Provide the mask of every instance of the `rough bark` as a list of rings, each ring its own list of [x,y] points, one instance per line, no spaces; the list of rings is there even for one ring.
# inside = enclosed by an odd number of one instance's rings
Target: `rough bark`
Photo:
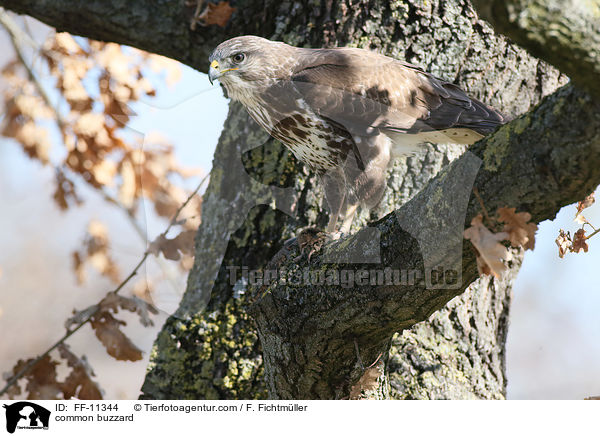
[[[473,0],[473,3],[482,17],[494,26],[495,30],[505,35],[537,57],[550,63],[566,74],[578,85],[586,88],[597,97],[600,97],[600,28],[600,3],[596,1],[564,0]]]
[[[214,46],[229,36],[235,36],[241,27],[250,32],[260,29],[261,25],[273,27],[269,14],[275,2],[264,8],[261,2],[235,2],[238,12],[231,18],[236,25],[230,25],[225,30],[217,26],[202,27],[200,31],[192,31],[189,24],[195,9],[195,4],[186,5],[186,0],[139,0],[135,1],[121,0],[1,0],[0,5],[15,12],[30,15],[54,27],[59,31],[64,31],[94,39],[129,45],[176,59],[204,72],[208,70],[208,56]]]
[[[433,293],[419,285],[370,293],[358,286],[351,291],[340,289],[269,288],[262,299],[249,301],[249,287],[236,275],[233,285],[228,275],[237,267],[264,268],[300,225],[324,225],[326,218],[314,178],[278,143],[266,137],[239,106],[233,103],[215,155],[214,170],[204,203],[203,223],[197,236],[196,260],[180,310],[167,321],[157,340],[143,391],[144,398],[261,398],[269,394],[275,397],[345,397],[362,370],[359,360],[368,366],[381,354],[388,367],[380,391],[395,398],[501,398],[505,395],[504,352],[511,284],[518,267],[518,261],[505,281],[476,280],[467,291],[431,316],[476,277],[472,253],[465,247],[461,289]],[[205,71],[207,54],[217,42],[232,35],[253,33],[299,45],[352,45],[375,48],[387,54],[415,62],[511,115],[521,114],[564,81],[557,72],[495,34],[475,16],[466,1],[429,1],[409,0],[394,2],[234,2],[237,10],[226,29],[207,27],[191,33],[183,1],[91,1],[0,0],[0,4],[71,32],[133,45],[172,57]],[[583,157],[586,147],[597,147],[598,119],[581,109],[597,110],[585,95],[568,88],[553,96],[533,114],[506,128],[472,151],[486,162],[477,176],[477,185],[489,208],[507,205],[530,211],[539,220],[553,216],[560,205],[579,199],[598,182],[597,173]],[[444,166],[461,154],[456,148],[438,147],[397,163],[390,173],[389,189],[379,208],[356,222],[357,229],[368,220],[385,216],[412,198],[401,211],[416,210],[436,188],[433,182],[423,194],[416,195]],[[326,338],[336,347],[324,351],[320,343],[305,352],[304,361],[279,351],[302,349],[318,329],[299,329],[302,316],[313,323],[328,310],[337,310],[340,320],[333,319],[337,334],[347,327],[349,335]],[[377,222],[392,251],[382,253],[422,269],[423,259],[416,256],[415,239],[406,238],[392,215]],[[397,312],[384,309],[375,318],[371,309],[357,320],[326,302],[363,303],[362,297],[379,304],[379,297],[387,297]],[[268,364],[267,385],[263,380],[262,352],[254,324],[244,308],[252,302]],[[561,135],[556,135],[557,114],[572,114],[561,127]],[[289,365],[289,380],[281,380],[282,362]],[[479,207],[470,198],[468,217]],[[268,303],[276,299],[286,302],[279,309]],[[390,344],[391,331],[404,329]],[[552,142],[560,137],[573,139],[562,144]],[[279,339],[284,332],[299,334]],[[292,318],[270,318],[271,313]],[[513,190],[496,181],[505,180]]]
[[[406,330],[441,308],[477,278],[475,256],[469,244],[463,244],[462,253],[453,251],[454,238],[437,233],[451,226],[455,218],[452,214],[465,183],[470,194],[471,166],[478,157],[481,161],[474,184],[489,211],[506,206],[530,212],[536,222],[554,217],[561,207],[587,195],[600,183],[600,105],[589,96],[568,86],[543,101],[538,107],[471,147],[469,151],[446,167],[404,206],[343,241],[329,245],[311,261],[311,270],[325,277],[335,277],[335,270],[353,272],[354,277],[369,268],[369,264],[347,263],[348,253],[366,252],[374,248],[370,236],[375,228],[380,238],[376,246],[382,261],[376,268],[421,272],[413,284],[361,283],[349,288],[319,284],[313,279],[309,285],[292,286],[278,283],[255,290],[251,313],[256,320],[263,350],[268,388],[271,396],[279,398],[344,398],[365,370],[359,362],[374,362],[388,351],[389,341],[394,332]],[[436,288],[427,283],[426,246],[434,247],[445,266],[454,254],[459,265],[462,259],[462,281],[457,289]],[[294,249],[285,247],[266,269],[301,270],[308,265],[295,259]],[[463,220],[465,227],[481,209],[478,199],[472,193]],[[580,133],[573,137],[544,135],[548,125],[559,131],[576,125]],[[486,300],[482,291],[477,297],[480,303]]]

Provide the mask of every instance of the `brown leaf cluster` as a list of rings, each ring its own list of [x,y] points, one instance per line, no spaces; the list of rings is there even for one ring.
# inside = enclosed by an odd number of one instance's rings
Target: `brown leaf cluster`
[[[64,381],[61,386],[64,399],[76,398],[90,400],[99,400],[103,398],[102,393],[98,385],[91,379],[95,375],[84,355],[80,358],[71,352],[67,344],[61,343],[58,348],[60,355],[67,363],[72,370]]]
[[[133,210],[137,207],[138,201],[143,197],[148,199],[153,203],[155,211],[160,217],[171,218],[188,196],[187,192],[170,181],[172,175],[177,174],[186,176],[191,174],[178,166],[174,158],[173,147],[158,140],[154,140],[153,136],[148,136],[144,143],[144,148],[139,148],[126,152],[116,168],[122,181],[118,191],[119,202],[129,209]],[[201,197],[193,197],[189,205],[183,213],[182,217],[190,221],[185,225],[189,228],[197,228],[200,222],[201,208]]]
[[[72,325],[79,325],[89,317],[91,325],[97,337],[111,356],[118,360],[135,361],[142,359],[142,351],[121,331],[121,327],[126,325],[125,321],[118,319],[114,316],[121,309],[136,313],[142,325],[147,326],[154,325],[149,315],[158,313],[157,309],[152,305],[136,297],[125,297],[112,292],[96,305],[91,306],[81,311],[74,311],[72,317],[65,323],[68,331]]]
[[[129,216],[134,217],[143,199],[149,200],[160,217],[171,218],[187,196],[187,192],[172,181],[198,174],[181,167],[176,161],[173,147],[162,138],[149,134],[142,140],[133,140],[125,134],[126,124],[133,114],[129,106],[144,96],[153,96],[157,92],[145,75],[145,71],[165,72],[167,82],[173,83],[181,77],[181,69],[176,62],[163,57],[114,44],[76,38],[66,33],[56,33],[49,38],[40,50],[36,68],[50,72],[59,98],[57,102],[50,101],[47,82],[42,83],[29,73],[34,66],[22,64],[19,59],[9,63],[1,72],[7,84],[4,93],[5,117],[0,134],[15,139],[30,157],[55,168],[55,187],[53,198],[60,209],[65,210],[85,202],[79,194],[81,185],[85,184],[99,191],[105,199],[128,211]],[[73,253],[74,272],[79,283],[85,282],[86,269],[89,265],[116,282],[119,275],[117,266],[109,255],[109,241],[103,226],[97,222],[91,222],[82,248]],[[189,267],[191,257],[187,252],[184,235],[170,243],[166,241],[162,245],[168,258],[178,258],[182,269]],[[184,232],[199,227],[201,211],[201,197],[194,198],[181,216]],[[224,5],[212,5],[218,7],[205,14],[208,20],[219,20],[225,12]],[[54,129],[60,133],[61,143],[51,144],[50,132]],[[63,153],[49,153],[53,146],[66,149]],[[173,251],[174,244],[185,249]]]
[[[562,229],[559,230],[559,234],[555,241],[558,248],[558,254],[560,258],[564,257],[566,253],[571,252],[575,253],[584,252],[588,252],[589,247],[586,241],[599,232],[581,213],[585,209],[591,206],[595,201],[593,192],[582,201],[578,202],[574,221],[583,226],[576,231],[572,239],[570,232],[566,232]],[[586,236],[585,225],[587,225],[593,229],[593,233]]]
[[[39,361],[25,374],[27,399],[34,400],[50,400],[77,398],[84,400],[102,400],[102,392],[96,382],[92,380],[95,375],[84,356],[79,357],[72,353],[67,345],[63,343],[58,346],[60,358],[72,369],[63,382],[57,380],[57,366],[61,363],[52,359],[50,355],[46,355]],[[19,360],[10,373],[4,376],[8,379],[34,360],[29,358],[27,361]],[[22,393],[19,384],[14,384],[8,392],[9,398],[14,398]]]
[[[504,207],[498,209],[497,213],[499,221],[504,223],[503,232],[508,234],[508,239],[510,242],[512,247],[521,247],[527,250],[533,250],[535,246],[535,234],[537,230],[537,224],[528,222],[531,220],[531,214],[524,212],[516,213],[516,208],[510,208]]]
[[[1,75],[6,84],[4,92],[4,119],[0,134],[15,140],[22,146],[23,150],[28,156],[45,164],[49,162],[49,155],[51,147],[50,135],[46,126],[48,121],[54,119],[54,113],[47,105],[43,98],[36,92],[36,88],[22,75],[20,62],[15,61],[7,64],[1,71]]]
[[[82,43],[65,33],[57,33],[45,43],[39,57],[47,66],[63,101],[55,107],[50,106],[40,82],[30,79],[18,61],[10,63],[3,69],[2,74],[8,85],[5,91],[5,121],[0,133],[18,141],[29,156],[58,168],[54,198],[62,210],[82,202],[75,192],[74,176],[80,176],[79,180],[99,190],[116,189],[124,206],[132,210],[136,209],[138,199],[144,196],[154,202],[157,214],[168,217],[185,196],[185,192],[170,181],[174,173],[187,178],[190,174],[176,163],[172,147],[162,144],[155,146],[151,143],[126,141],[123,130],[131,115],[130,105],[144,96],[153,96],[157,92],[144,74],[144,69],[148,67],[155,71],[167,71],[167,80],[174,82],[180,77],[180,69],[174,61],[115,44],[88,40]],[[51,145],[49,131],[52,121],[60,132],[66,152],[61,159],[50,163],[49,152]]]
[[[197,18],[199,22],[203,25],[207,26],[212,25],[217,25],[221,27],[225,27],[234,11],[236,9],[230,6],[229,2],[225,1],[221,1],[218,3],[207,3],[206,8]]]
[[[198,174],[185,169],[177,163],[172,145],[147,134],[144,140],[131,140],[124,130],[132,115],[131,105],[142,97],[155,95],[156,91],[144,74],[148,70],[166,73],[166,80],[170,85],[180,79],[181,71],[177,63],[169,59],[130,48],[73,37],[65,33],[57,33],[50,37],[38,54],[35,64],[27,65],[28,59],[22,56],[6,65],[0,73],[6,85],[3,89],[4,111],[0,134],[15,140],[29,157],[55,169],[55,187],[53,198],[60,209],[65,210],[83,203],[85,199],[79,195],[82,185],[91,187],[109,202],[125,209],[133,220],[143,198],[149,200],[159,216],[171,218],[187,196],[186,191],[172,181]],[[120,329],[126,323],[114,316],[120,309],[137,313],[143,325],[152,325],[149,313],[156,313],[154,307],[137,298],[126,298],[110,294],[98,304],[76,313],[66,324],[68,328],[89,318],[95,333],[112,357],[122,360],[140,360],[141,352]],[[49,357],[42,359],[28,375],[27,391],[31,398],[101,398],[100,390],[91,378],[93,374],[84,358],[79,358],[62,346],[58,349],[61,358],[73,369],[64,382],[56,381],[56,362]],[[110,255],[110,243],[106,229],[102,223],[92,220],[89,224],[83,246],[73,253],[74,270],[79,283],[83,283],[90,266],[116,283],[120,280],[118,267]],[[183,269],[191,266],[194,229],[199,225],[202,202],[198,195],[181,214],[181,233],[173,239],[164,238],[155,244],[156,253],[162,252],[166,258],[178,260]],[[216,24],[229,18],[225,5],[217,5],[203,18]],[[46,89],[50,80],[37,80],[38,71],[51,73],[54,89]],[[21,368],[33,360],[20,360],[17,365]],[[151,289],[153,284],[147,284],[146,290]],[[12,390],[16,392],[18,385],[13,385]]]
[[[81,284],[85,282],[87,277],[87,268],[88,264],[101,274],[111,279],[114,283],[118,283],[120,278],[120,273],[117,265],[110,255],[110,246],[107,229],[101,221],[93,220],[88,225],[87,233],[81,250],[73,252],[74,269],[78,283]]]
[[[464,237],[471,241],[476,250],[476,259],[478,270],[480,275],[493,275],[498,278],[507,270],[507,262],[512,259],[512,253],[500,242],[509,238],[509,234],[505,232],[495,234],[488,229],[483,223],[483,217],[479,214],[471,220],[471,226],[464,231]]]
[[[480,275],[492,275],[498,278],[508,269],[508,262],[512,259],[512,253],[501,241],[508,241],[512,247],[516,248],[520,247],[526,250],[533,250],[535,243],[535,234],[537,230],[537,224],[530,223],[531,215],[526,212],[516,213],[516,208],[501,207],[497,211],[497,222],[504,224],[501,232],[495,233],[490,230],[483,224],[483,215],[479,214],[471,220],[471,226],[464,231],[464,237],[471,241],[475,249],[477,266]]]
[[[584,200],[578,202],[576,215],[578,215],[585,209],[591,206],[595,201],[594,194],[596,193],[592,192],[591,194],[587,196]]]
[[[587,253],[589,248],[586,242],[587,238],[585,234],[585,230],[582,228],[575,232],[572,240],[570,232],[566,232],[562,229],[559,230],[559,235],[555,242],[558,248],[559,252],[559,257],[563,258],[566,253],[569,252],[578,253],[582,250]]]

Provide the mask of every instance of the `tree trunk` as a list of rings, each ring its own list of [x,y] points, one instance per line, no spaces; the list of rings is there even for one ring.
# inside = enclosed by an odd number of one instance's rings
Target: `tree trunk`
[[[320,362],[306,362],[304,375],[313,374],[316,382],[309,388],[284,391],[265,385],[262,352],[255,326],[245,311],[248,297],[242,266],[252,270],[263,268],[300,226],[313,225],[323,227],[326,220],[321,192],[313,177],[277,142],[268,138],[237,104],[233,104],[216,152],[210,185],[205,198],[203,223],[197,238],[196,260],[180,310],[168,320],[157,340],[143,390],[143,398],[262,398],[268,395],[279,398],[341,398],[349,395],[348,388],[337,391],[320,371]],[[544,95],[554,91],[561,81],[557,72],[495,34],[464,1],[407,2],[330,3],[316,8],[301,4],[281,4],[274,19],[277,31],[266,36],[298,45],[320,46],[351,45],[373,49],[420,65],[439,76],[458,84],[472,94],[512,116],[526,111]],[[380,358],[388,365],[373,396],[399,398],[503,398],[505,394],[505,347],[511,284],[518,270],[516,264],[506,280],[479,279],[465,292],[427,320],[393,337],[389,354]],[[391,173],[388,192],[371,217],[362,216],[356,227],[364,225],[368,218],[380,218],[411,198],[445,165],[464,151],[455,147],[430,147],[426,153],[398,162]],[[354,368],[358,360],[352,356],[345,364]],[[293,213],[291,218],[279,210]]]

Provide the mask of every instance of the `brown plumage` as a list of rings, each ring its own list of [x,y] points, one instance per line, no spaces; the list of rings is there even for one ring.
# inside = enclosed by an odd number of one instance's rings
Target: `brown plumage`
[[[342,232],[347,232],[359,203],[371,209],[379,202],[384,191],[386,170],[393,157],[414,152],[423,142],[470,144],[490,133],[504,120],[497,111],[466,95],[458,86],[437,78],[413,65],[366,50],[354,48],[314,49],[299,48],[253,36],[242,36],[223,42],[211,54],[210,80],[220,79],[231,99],[240,101],[256,121],[321,176],[330,208],[330,219],[327,232],[335,232],[338,217],[343,217]]]

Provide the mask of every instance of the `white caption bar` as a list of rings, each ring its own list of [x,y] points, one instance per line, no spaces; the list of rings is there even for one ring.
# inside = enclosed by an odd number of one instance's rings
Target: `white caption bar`
[[[173,432],[192,431],[196,434],[255,434],[266,435],[297,434],[312,431],[316,434],[378,434],[377,430],[388,430],[395,434],[492,435],[506,435],[508,431],[517,434],[597,434],[600,401],[438,401],[114,401],[0,401],[3,407],[0,434],[31,435],[119,435],[134,434],[170,436]]]

